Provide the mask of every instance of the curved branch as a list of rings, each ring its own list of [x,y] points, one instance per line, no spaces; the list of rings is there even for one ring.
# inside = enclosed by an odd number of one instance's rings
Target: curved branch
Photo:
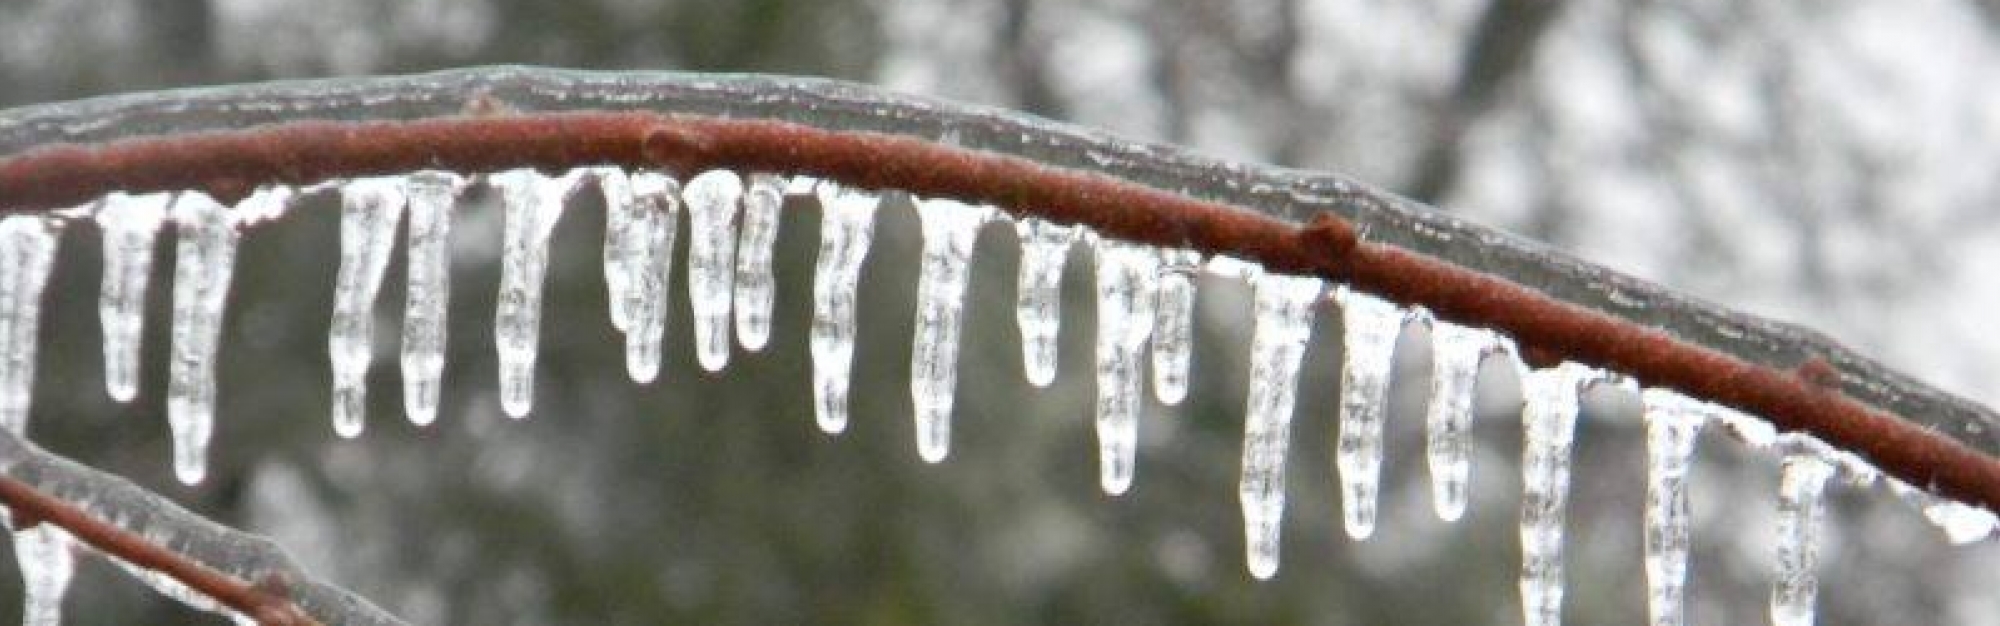
[[[276,83],[118,97],[0,111],[0,200],[14,210],[57,209],[108,191],[202,188],[228,197],[263,182],[309,183],[336,177],[442,167],[473,173],[518,166],[561,168],[592,163],[694,169],[728,167],[811,174],[855,184],[981,201],[1130,239],[1252,258],[1275,270],[1317,273],[1433,312],[1448,320],[1502,330],[1543,354],[1600,366],[1765,417],[1784,430],[1802,430],[1862,455],[1904,481],[2000,510],[2000,420],[1988,409],[1916,382],[1809,330],[1729,311],[1338,177],[1229,163],[1007,112],[908,97],[841,82],[737,75],[611,74],[503,67],[403,77]]]

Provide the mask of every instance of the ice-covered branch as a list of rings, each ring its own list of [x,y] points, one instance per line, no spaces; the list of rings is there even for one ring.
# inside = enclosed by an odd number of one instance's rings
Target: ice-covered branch
[[[52,525],[113,561],[156,590],[201,609],[229,613],[266,625],[345,624],[390,626],[404,623],[354,594],[310,576],[270,540],[216,524],[130,482],[47,453],[13,433],[0,431],[0,500],[11,512],[15,526]]]

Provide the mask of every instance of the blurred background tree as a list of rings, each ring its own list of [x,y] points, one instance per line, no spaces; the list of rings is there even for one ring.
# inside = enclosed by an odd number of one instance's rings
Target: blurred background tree
[[[373,369],[369,434],[342,442],[329,431],[325,342],[335,253],[334,216],[324,197],[245,239],[223,343],[221,412],[210,481],[190,489],[171,482],[162,407],[167,289],[152,290],[141,398],[123,406],[103,396],[94,308],[99,259],[92,229],[71,228],[51,284],[32,434],[51,449],[132,478],[219,520],[274,536],[310,566],[417,623],[1320,624],[1511,623],[1516,617],[1517,392],[1496,368],[1483,378],[1473,505],[1464,523],[1445,525],[1431,515],[1419,449],[1428,353],[1421,329],[1405,335],[1391,407],[1381,532],[1360,544],[1340,534],[1328,451],[1339,357],[1335,314],[1318,320],[1296,424],[1284,567],[1276,581],[1256,584],[1243,572],[1235,488],[1248,330],[1243,286],[1204,279],[1191,401],[1147,414],[1136,489],[1114,500],[1097,492],[1091,431],[1089,255],[1078,249],[1067,277],[1061,373],[1047,391],[1022,382],[1012,307],[1016,253],[1003,228],[984,232],[971,289],[952,459],[925,467],[910,444],[907,370],[917,227],[907,209],[886,211],[864,279],[853,429],[831,440],[812,427],[804,336],[816,206],[791,206],[779,236],[777,324],[770,348],[709,376],[694,365],[680,292],[661,383],[638,387],[625,379],[598,272],[599,206],[580,197],[557,230],[534,418],[513,423],[498,412],[490,326],[499,222],[490,194],[475,191],[457,226],[450,357],[440,424],[421,431],[402,421],[393,357]],[[519,62],[584,68],[770,72],[841,77],[1028,111],[1235,158],[1344,172],[1684,290],[1825,330],[1898,366],[1992,404],[2000,341],[1984,331],[1998,291],[1981,282],[2000,264],[2000,219],[1994,219],[2000,128],[2000,3],[1981,1],[1766,3],[1579,0],[1163,0],[755,0],[729,3],[629,0],[8,0],[0,3],[0,106],[175,86]],[[1849,492],[1837,500],[1827,546],[1821,623],[2000,623],[1994,543],[1950,549],[1908,509]],[[1629,397],[1595,394],[1579,435],[1568,614],[1574,624],[1643,621],[1639,534],[1644,445]],[[1695,623],[1763,622],[1776,465],[1709,434],[1693,479],[1697,527],[1690,615]],[[66,605],[74,623],[209,623],[92,562]],[[380,312],[400,311],[400,280],[389,280]],[[0,602],[18,603],[18,581],[0,576]],[[384,321],[378,357],[393,351],[395,323]]]

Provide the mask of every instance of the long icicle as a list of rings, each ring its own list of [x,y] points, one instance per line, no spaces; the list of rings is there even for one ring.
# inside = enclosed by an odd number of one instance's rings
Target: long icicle
[[[1364,539],[1372,535],[1377,517],[1377,493],[1383,456],[1382,435],[1390,373],[1396,341],[1406,313],[1394,304],[1375,296],[1341,287],[1335,296],[1343,310],[1344,346],[1336,453],[1336,462],[1341,486],[1345,529],[1351,538]]]
[[[450,257],[449,238],[453,205],[467,181],[457,174],[439,171],[421,171],[405,177],[405,193],[408,203],[408,282],[400,358],[406,416],[414,425],[423,426],[435,421],[441,395],[441,378],[445,360],[450,284]]]
[[[823,432],[837,434],[844,431],[848,422],[848,399],[856,328],[857,286],[862,262],[870,247],[879,197],[871,192],[821,182],[816,191],[822,214],[821,233],[813,286],[814,312],[810,341],[816,421]]]
[[[748,188],[744,195],[742,220],[736,252],[736,270],[733,307],[738,343],[748,352],[761,351],[768,343],[772,322],[772,311],[775,295],[775,279],[772,267],[772,250],[780,226],[784,181],[772,174],[759,173],[750,175]]]
[[[94,216],[102,232],[103,272],[100,287],[100,321],[103,329],[106,390],[115,401],[128,402],[137,396],[145,302],[150,282],[157,236],[168,215],[172,193],[133,194],[113,193],[107,195]]]
[[[1056,372],[1063,268],[1071,245],[1078,237],[1078,229],[1072,226],[1061,226],[1036,218],[1019,219],[1015,224],[1021,250],[1018,281],[1017,322],[1020,330],[1026,380],[1036,387],[1046,387],[1052,383]]]
[[[1184,400],[1187,394],[1192,351],[1195,296],[1195,276],[1202,266],[1201,254],[1193,250],[1176,249],[1163,252],[1161,256],[1162,269],[1157,284],[1156,307],[1157,319],[1151,346],[1154,394],[1164,405],[1175,405]]]
[[[57,223],[34,216],[10,216],[0,219],[0,426],[18,434],[25,431],[31,406],[43,294],[59,242]]]
[[[1824,515],[1823,498],[1826,485],[1834,472],[1833,466],[1814,452],[1793,451],[1785,455],[1782,466],[1776,535],[1776,558],[1777,570],[1771,597],[1770,616],[1774,626],[1809,626],[1814,622],[1817,591],[1818,538]]]
[[[12,533],[17,561],[23,577],[23,625],[28,626],[56,626],[61,620],[63,599],[70,584],[74,571],[74,541],[69,534],[59,527],[48,523],[38,523]]]
[[[1556,367],[1531,371],[1522,379],[1524,447],[1522,467],[1523,487],[1520,533],[1523,560],[1520,587],[1526,626],[1555,626],[1560,624],[1564,592],[1563,569],[1564,528],[1573,438],[1582,386],[1603,373],[1586,366],[1567,361]]]
[[[340,262],[336,276],[332,318],[328,342],[333,382],[332,421],[336,434],[344,438],[358,437],[363,430],[366,406],[366,376],[372,360],[374,304],[394,246],[395,231],[406,202],[402,181],[394,177],[354,179],[340,186],[341,208]]]
[[[1653,626],[1680,626],[1685,623],[1684,595],[1690,542],[1690,517],[1687,476],[1697,437],[1710,412],[1706,405],[1667,389],[1648,388],[1641,395],[1646,426],[1648,473],[1645,515],[1644,546],[1650,622]]]
[[[690,218],[690,231],[688,284],[698,362],[708,372],[717,372],[726,367],[730,353],[730,316],[736,235],[735,220],[743,193],[743,182],[735,173],[725,170],[709,170],[690,178],[683,192]]]
[[[1142,359],[1155,317],[1155,285],[1159,262],[1159,250],[1150,246],[1099,239],[1096,262],[1097,327],[1096,338],[1096,432],[1099,444],[1100,486],[1109,495],[1120,495],[1129,490],[1136,466],[1138,420],[1143,404],[1143,378]]]
[[[173,441],[175,474],[185,484],[196,484],[205,477],[207,449],[212,432],[217,392],[215,363],[240,234],[236,228],[240,221],[280,211],[291,201],[292,190],[286,186],[261,188],[230,210],[202,192],[182,192],[175,200],[172,213],[177,232],[168,395],[168,416]]]
[[[971,257],[980,227],[993,212],[990,208],[941,199],[927,199],[916,203],[923,230],[923,255],[918,285],[911,376],[916,439],[920,458],[933,464],[942,461],[948,454],[960,337],[963,318],[963,301],[968,282]]]
[[[501,404],[506,416],[523,419],[531,411],[534,383],[534,371],[538,348],[543,286],[548,263],[549,239],[577,179],[576,173],[552,177],[527,169],[515,169],[492,175],[489,181],[501,190],[504,216],[502,268],[495,322],[495,337],[499,363]]]
[[[607,209],[607,227],[604,248],[605,276],[609,292],[610,313],[615,327],[626,336],[626,373],[636,382],[647,383],[657,379],[662,354],[661,345],[668,313],[667,298],[679,204],[679,183],[667,175],[650,172],[630,174],[608,167],[597,174]]]
[[[1462,517],[1467,507],[1469,496],[1472,421],[1474,417],[1473,403],[1480,364],[1485,356],[1505,351],[1504,339],[1491,331],[1435,320],[1431,328],[1433,361],[1432,384],[1426,418],[1426,450],[1432,485],[1433,505],[1440,519],[1454,522]]]
[[[1283,511],[1285,504],[1285,466],[1291,421],[1296,397],[1298,372],[1310,333],[1314,304],[1318,301],[1323,283],[1313,278],[1260,273],[1251,279],[1254,292],[1253,331],[1239,499],[1244,519],[1247,567],[1256,579],[1270,579],[1278,569]]]

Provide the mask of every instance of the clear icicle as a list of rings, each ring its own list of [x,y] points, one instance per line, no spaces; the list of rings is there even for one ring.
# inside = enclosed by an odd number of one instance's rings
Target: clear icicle
[[[406,201],[401,179],[385,177],[355,179],[341,186],[342,210],[339,266],[336,277],[329,346],[333,385],[332,420],[335,433],[344,438],[356,438],[363,430],[366,402],[366,377],[372,358],[374,304],[393,249],[395,231]]]
[[[1427,412],[1427,437],[1426,448],[1432,483],[1433,503],[1439,517],[1446,521],[1455,521],[1461,518],[1468,505],[1474,392],[1480,364],[1484,356],[1505,351],[1501,338],[1489,330],[1473,328],[1438,320],[1432,325],[1433,359],[1432,385]]]
[[[62,611],[61,603],[70,584],[74,570],[73,540],[68,533],[53,524],[43,523],[13,532],[15,553],[23,578],[23,624],[30,626],[54,626],[60,623]]]
[[[0,426],[18,434],[25,430],[31,405],[36,362],[38,331],[43,294],[59,242],[56,223],[30,216],[0,217]]]
[[[1823,516],[1823,497],[1826,484],[1833,474],[1833,466],[1814,453],[1790,453],[1784,458],[1779,495],[1776,552],[1777,571],[1771,599],[1770,614],[1774,626],[1808,626],[1813,623],[1818,583],[1817,577],[1818,537]]]
[[[1057,366],[1057,358],[1062,274],[1070,246],[1078,237],[1078,230],[1072,226],[1061,226],[1035,218],[1026,218],[1015,223],[1021,249],[1018,284],[1017,320],[1020,330],[1026,378],[1034,386],[1045,387],[1053,382]]]
[[[1894,494],[1920,511],[1932,524],[1945,533],[1949,542],[1955,545],[1963,545],[1982,540],[1993,534],[1999,521],[1991,511],[1936,495],[1903,482],[1891,479],[1887,483]]]
[[[489,181],[501,190],[504,217],[502,268],[495,322],[495,334],[499,365],[501,405],[506,415],[515,418],[525,418],[531,408],[541,315],[541,303],[550,236],[577,179],[576,173],[554,178],[529,169],[515,169],[492,175]]]
[[[1339,427],[1336,448],[1336,462],[1341,486],[1345,528],[1350,537],[1363,540],[1373,534],[1377,513],[1377,493],[1383,456],[1382,434],[1394,349],[1405,315],[1401,308],[1383,299],[1342,287],[1336,293],[1343,312],[1344,338]]]
[[[172,195],[168,193],[132,195],[114,192],[106,197],[94,217],[102,232],[103,272],[100,288],[100,320],[103,328],[106,389],[111,398],[121,402],[130,402],[137,394],[145,299],[149,285],[157,235],[166,218]]]
[[[1096,298],[1097,308],[1096,357],[1096,431],[1099,444],[1100,485],[1107,494],[1118,495],[1128,491],[1135,471],[1138,421],[1143,404],[1142,359],[1155,320],[1154,301],[1160,251],[1150,246],[1103,239],[1096,247]]]
[[[605,277],[609,292],[610,313],[615,327],[626,335],[626,368],[633,381],[644,383],[656,380],[659,369],[678,208],[678,182],[663,174],[644,172],[629,175],[618,169],[603,169],[598,176],[607,209],[607,227],[604,249]]]
[[[725,170],[710,170],[692,177],[682,192],[690,215],[690,236],[688,281],[698,362],[706,371],[717,372],[727,365],[730,350],[729,339],[732,277],[736,236],[734,222],[743,192],[743,183],[735,173]]]
[[[438,410],[447,333],[450,267],[449,235],[453,208],[457,195],[466,184],[465,179],[455,174],[437,171],[413,173],[405,179],[405,193],[408,203],[408,284],[401,349],[401,370],[403,379],[405,412],[411,423],[421,426],[433,423]]]
[[[752,174],[743,201],[743,213],[737,249],[733,310],[735,318],[737,342],[747,351],[755,352],[763,349],[768,342],[771,330],[775,283],[772,267],[772,250],[780,224],[784,181],[771,174]]]
[[[862,262],[871,246],[875,212],[880,199],[874,193],[822,183],[815,188],[822,210],[821,238],[813,282],[814,314],[810,337],[816,421],[823,431],[833,435],[845,430],[848,420],[848,397],[856,328],[857,285]]]
[[[1641,393],[1646,425],[1648,472],[1644,535],[1645,569],[1647,575],[1650,623],[1654,626],[1679,626],[1685,623],[1684,594],[1690,543],[1690,517],[1687,475],[1697,436],[1711,411],[1706,404],[1666,389],[1648,388]]]
[[[931,464],[942,461],[948,455],[957,359],[963,316],[963,301],[969,276],[970,260],[980,227],[993,212],[986,206],[972,206],[949,200],[922,200],[917,204],[923,232],[923,259],[918,283],[911,379],[916,438],[920,457]]]
[[[1270,579],[1278,568],[1282,517],[1285,504],[1285,468],[1290,426],[1296,397],[1298,372],[1310,332],[1314,305],[1318,300],[1322,285],[1318,279],[1272,274],[1252,277],[1254,293],[1253,333],[1239,498],[1245,523],[1247,567],[1257,579]]]
[[[1563,570],[1564,526],[1574,428],[1579,409],[1579,395],[1584,383],[1602,375],[1600,371],[1568,361],[1556,367],[1530,371],[1522,381],[1524,442],[1522,507],[1520,525],[1523,562],[1520,586],[1526,626],[1554,626],[1559,624],[1564,593]]]
[[[1152,364],[1154,392],[1162,404],[1173,405],[1179,403],[1186,398],[1191,360],[1195,291],[1194,276],[1202,264],[1201,255],[1196,251],[1175,249],[1161,253],[1162,271],[1158,281],[1156,304],[1157,319],[1152,342]]]
[[[184,192],[176,197],[172,212],[177,230],[176,262],[174,275],[168,391],[168,418],[173,441],[175,473],[185,484],[197,484],[205,476],[207,449],[212,431],[216,399],[215,360],[239,240],[237,216],[276,214],[288,203],[293,192],[284,186],[259,189],[231,210],[202,192]]]

